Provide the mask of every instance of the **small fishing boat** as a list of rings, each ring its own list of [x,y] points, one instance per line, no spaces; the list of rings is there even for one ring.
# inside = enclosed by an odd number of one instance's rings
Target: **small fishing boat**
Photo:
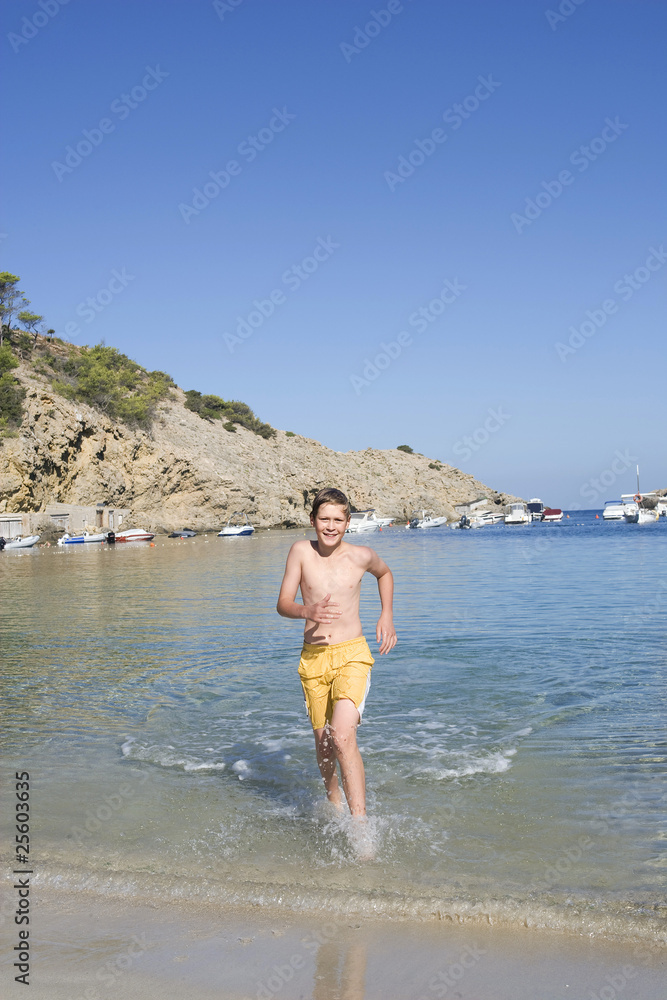
[[[107,540],[107,532],[93,533],[84,532],[80,535],[70,535],[66,533],[58,539],[57,544],[60,546],[73,544],[96,543],[100,543]]]
[[[112,544],[122,542],[128,542],[151,541],[155,536],[155,534],[142,529],[129,529],[121,532],[109,532],[107,535],[107,541]]]
[[[3,540],[5,545],[1,547],[7,550],[33,547],[39,539],[41,535],[33,535],[24,537],[19,536],[8,540]]]
[[[448,520],[446,516],[433,517],[430,512],[422,509],[420,517],[418,512],[414,512],[406,527],[410,529],[426,529],[446,525]]]
[[[547,522],[557,522],[563,519],[563,513],[562,509],[554,508],[545,508],[542,517],[542,521]]]
[[[254,531],[254,527],[250,522],[245,512],[237,512],[232,514],[228,520],[227,525],[218,533],[218,537],[227,537],[251,535]],[[239,524],[232,524],[235,517],[244,518],[243,522]]]
[[[169,538],[178,538],[183,539],[192,538],[196,536],[196,532],[191,529],[183,529],[179,531],[174,531],[167,536]]]
[[[505,525],[518,525],[529,524],[532,520],[532,516],[527,507],[526,503],[522,502],[515,502],[507,505],[507,512],[504,518]]]

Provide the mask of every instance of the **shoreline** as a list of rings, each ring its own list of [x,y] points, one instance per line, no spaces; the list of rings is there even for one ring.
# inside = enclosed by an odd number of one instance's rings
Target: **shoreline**
[[[422,927],[444,926],[465,928],[470,933],[487,928],[510,934],[528,931],[555,937],[595,940],[602,943],[627,945],[653,952],[666,945],[667,928],[659,904],[603,900],[583,895],[578,899],[570,893],[557,898],[516,897],[499,893],[461,895],[452,885],[435,893],[406,893],[384,881],[384,886],[364,884],[366,863],[351,862],[359,870],[356,889],[344,888],[333,883],[308,885],[306,881],[259,879],[251,865],[198,876],[197,869],[182,870],[179,874],[140,867],[120,867],[109,860],[104,868],[91,871],[61,860],[43,867],[32,878],[33,889],[45,900],[53,894],[94,904],[101,899],[117,907],[145,906],[158,910],[167,906],[181,907],[195,916],[223,912],[267,913],[276,919],[296,919],[305,913],[313,924],[326,917],[341,921],[370,921],[389,927],[406,922]]]
[[[36,893],[30,985],[37,1000],[104,1000],[112,987],[137,1000],[194,1000],[255,998],[363,1000],[369,998],[429,1000],[450,995],[465,1000],[562,1000],[566,998],[610,1000],[621,994],[624,1000],[660,1000],[664,994],[664,953],[656,947],[528,929],[506,929],[480,925],[343,917],[318,920],[311,915],[254,907],[196,908],[186,903],[138,903],[74,893]]]

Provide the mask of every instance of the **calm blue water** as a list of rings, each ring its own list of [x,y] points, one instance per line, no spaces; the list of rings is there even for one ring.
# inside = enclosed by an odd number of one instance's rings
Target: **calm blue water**
[[[301,626],[278,617],[274,609],[287,551],[302,531],[258,533],[250,538],[159,541],[156,546],[78,547],[5,553],[0,557],[3,603],[0,631],[5,662],[3,768],[30,770],[38,878],[46,885],[132,896],[317,908],[340,912],[518,922],[588,933],[658,936],[664,912],[666,815],[664,718],[667,585],[667,519],[645,526],[602,522],[589,512],[573,512],[560,524],[419,532],[395,528],[361,539],[376,548],[395,572],[398,645],[389,656],[378,658],[359,740],[366,767],[375,860],[358,861],[345,821],[332,817],[323,799],[297,674]],[[368,577],[362,595],[362,619],[372,650],[379,605],[375,581]]]

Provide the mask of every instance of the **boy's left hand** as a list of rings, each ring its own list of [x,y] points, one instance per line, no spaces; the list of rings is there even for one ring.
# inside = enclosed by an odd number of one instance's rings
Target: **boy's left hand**
[[[382,654],[388,653],[397,644],[397,637],[391,616],[381,615],[378,621],[376,632],[376,638],[380,645],[379,653]]]

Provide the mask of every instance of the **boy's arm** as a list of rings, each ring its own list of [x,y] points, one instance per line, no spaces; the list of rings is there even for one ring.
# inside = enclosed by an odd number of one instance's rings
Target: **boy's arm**
[[[334,609],[340,606],[336,603],[330,601],[331,594],[326,594],[322,600],[312,605],[299,604],[295,600],[301,581],[302,569],[302,561],[297,542],[290,550],[287,559],[285,571],[276,608],[278,613],[283,617],[295,619],[306,619],[328,625],[342,613]]]
[[[397,637],[393,622],[393,576],[388,566],[373,550],[369,550],[371,556],[367,571],[376,577],[378,584],[378,589],[381,601],[382,609],[376,628],[376,639],[381,644],[379,650],[380,654],[388,653],[397,644]]]

